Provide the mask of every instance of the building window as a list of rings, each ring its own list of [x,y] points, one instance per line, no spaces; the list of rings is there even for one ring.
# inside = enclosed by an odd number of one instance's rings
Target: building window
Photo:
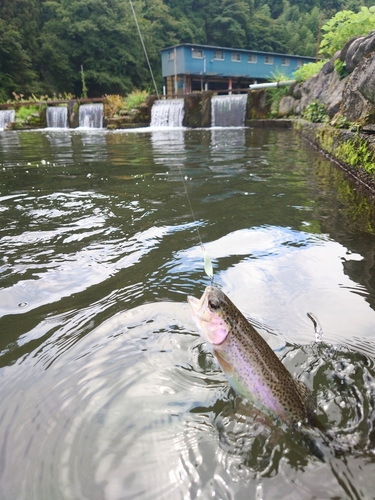
[[[298,59],[297,64],[297,66],[298,68],[303,66],[304,65],[304,61],[300,59]]]
[[[265,56],[264,63],[267,64],[272,65],[273,63],[273,56]]]
[[[168,54],[168,60],[170,61],[174,60],[174,51],[169,51]]]
[[[195,58],[202,58],[204,57],[204,53],[202,49],[192,49],[192,57]]]
[[[257,55],[253,54],[249,54],[248,57],[248,63],[257,63]]]
[[[224,60],[224,52],[219,50],[215,50],[214,53],[214,60]]]
[[[237,52],[233,52],[231,56],[231,60],[234,62],[241,62],[241,54]]]
[[[282,66],[289,66],[290,64],[290,59],[286,57],[282,57]]]

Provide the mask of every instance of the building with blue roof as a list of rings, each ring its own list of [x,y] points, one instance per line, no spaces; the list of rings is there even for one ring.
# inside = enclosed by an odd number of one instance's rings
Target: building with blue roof
[[[179,95],[188,94],[196,91],[211,90],[226,93],[224,92],[247,90],[250,84],[263,82],[272,79],[276,74],[283,73],[289,78],[293,78],[294,71],[304,64],[310,62],[315,62],[315,58],[303,56],[283,54],[232,48],[192,44],[182,44],[162,49],[162,73],[164,84],[164,94],[171,95],[175,94]]]

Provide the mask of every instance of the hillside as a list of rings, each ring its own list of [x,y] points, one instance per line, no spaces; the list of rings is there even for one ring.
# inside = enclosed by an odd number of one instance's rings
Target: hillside
[[[100,96],[106,94],[126,94],[134,88],[152,88],[152,82],[138,34],[130,3],[126,0],[0,0],[0,101],[25,96],[47,94],[51,96],[61,94],[83,95],[87,89],[88,96]],[[320,27],[338,11],[345,9],[357,10],[363,5],[370,6],[373,1],[347,0],[133,0],[133,4],[158,86],[161,88],[160,50],[164,47],[184,42],[236,47],[303,55],[316,56]]]

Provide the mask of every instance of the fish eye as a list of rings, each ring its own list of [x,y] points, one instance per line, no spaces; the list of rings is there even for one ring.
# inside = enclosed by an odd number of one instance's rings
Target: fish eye
[[[216,300],[210,300],[208,303],[209,307],[214,310],[215,310],[219,309],[220,305],[218,301]]]

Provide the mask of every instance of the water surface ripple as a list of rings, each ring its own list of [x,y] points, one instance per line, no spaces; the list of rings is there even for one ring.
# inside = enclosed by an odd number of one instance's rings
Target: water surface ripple
[[[118,132],[99,130],[0,131],[0,499],[38,500],[207,499],[253,499],[373,498],[375,461],[375,244],[374,204],[350,184],[344,174],[292,131],[237,129],[188,130],[171,128]],[[314,390],[319,402],[318,414],[333,440],[328,442],[319,432],[301,433],[286,429],[233,392],[209,351],[196,332],[185,301],[188,294],[200,296],[207,284],[197,229],[213,262],[215,281],[264,335],[291,372]],[[323,327],[323,340],[316,343],[313,325],[305,313],[314,312]],[[182,176],[190,196],[194,218],[187,201]]]

